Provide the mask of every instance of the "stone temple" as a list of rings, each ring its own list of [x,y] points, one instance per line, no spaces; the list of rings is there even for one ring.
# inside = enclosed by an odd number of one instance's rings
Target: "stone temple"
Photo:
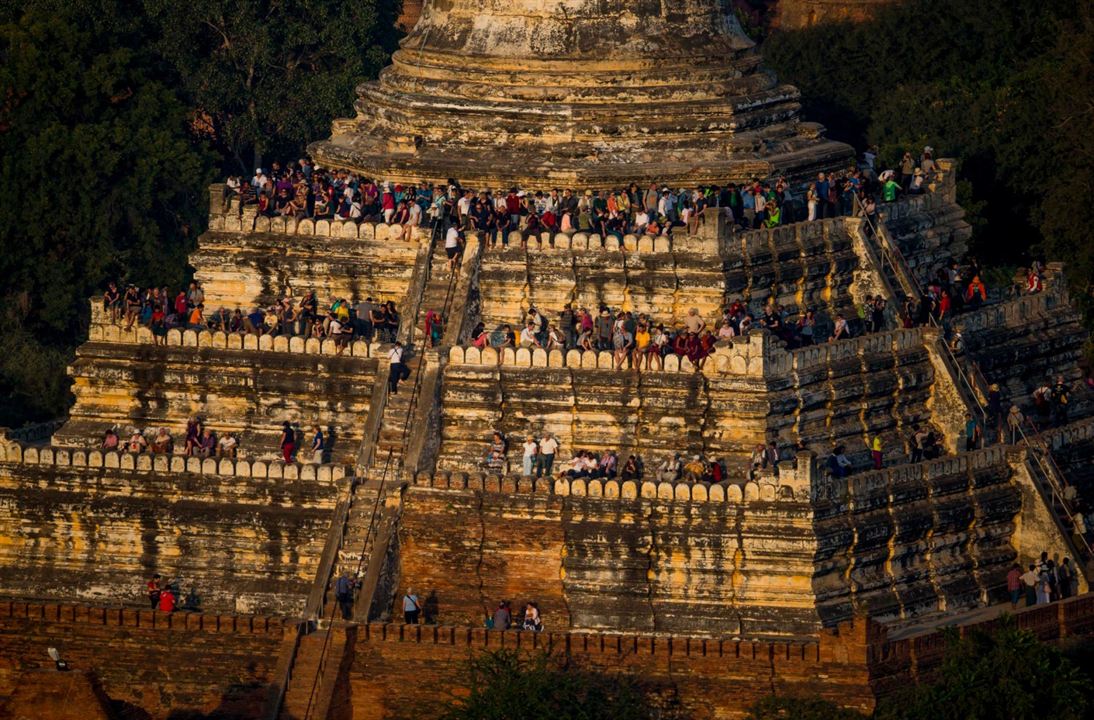
[[[565,1],[521,0],[484,4],[468,0],[425,4],[420,18],[377,81],[360,86],[357,118],[335,122],[333,138],[311,148],[320,162],[398,181],[457,179],[471,187],[607,187],[638,183],[722,183],[780,174],[799,179],[846,163],[853,153],[848,146],[823,138],[821,126],[799,119],[799,91],[776,81],[735,21],[713,0],[683,0],[666,7],[660,0]]]
[[[76,403],[61,425],[7,431],[0,445],[0,717],[68,717],[76,696],[89,717],[396,718],[462,684],[461,663],[484,649],[548,650],[590,670],[629,674],[692,718],[742,718],[751,702],[769,693],[815,694],[864,710],[895,687],[930,675],[942,659],[941,623],[974,621],[1002,599],[1008,567],[1048,554],[1077,560],[1080,597],[1018,612],[1018,623],[1049,641],[1093,630],[1094,610],[1085,575],[1090,548],[1072,532],[1069,487],[1089,482],[1094,445],[1094,402],[1078,385],[1083,332],[1060,265],[1049,264],[1042,293],[993,300],[952,320],[963,341],[955,350],[934,327],[899,329],[793,350],[762,330],[720,344],[700,372],[671,356],[662,370],[614,371],[608,353],[477,349],[467,342],[474,325],[513,322],[531,303],[553,317],[566,302],[620,307],[680,322],[691,307],[711,319],[728,299],[852,317],[865,296],[882,295],[893,309],[965,249],[970,230],[955,199],[954,163],[945,161],[929,192],[883,206],[876,234],[850,216],[740,233],[713,216],[695,235],[600,237],[583,233],[545,236],[493,250],[471,232],[459,274],[446,273],[443,249],[428,231],[406,241],[382,224],[262,217],[210,187],[210,223],[191,259],[210,307],[268,304],[287,292],[396,301],[412,374],[395,395],[387,392],[387,346],[356,341],[340,356],[329,340],[171,330],[163,347],[146,331],[111,323],[93,298],[89,336],[70,367]],[[713,0],[665,4],[565,2],[550,12],[533,0],[478,5],[432,1],[379,83],[362,87],[357,120],[335,122],[333,138],[313,147],[322,162],[404,180],[458,178],[467,184],[582,187],[650,180],[687,183],[778,173],[794,177],[849,161],[850,151],[797,118],[796,92],[775,82]],[[545,479],[483,473],[482,460],[491,431],[555,433],[564,459],[577,449],[641,454],[648,469],[676,451],[725,458],[728,476],[718,483]],[[1067,423],[1005,445],[958,448],[966,413],[978,413],[993,382],[1030,414],[1031,390],[1056,375],[1076,386]],[[239,458],[218,460],[100,450],[105,427],[169,427],[178,439],[192,415],[242,439]],[[283,421],[324,427],[334,439],[329,463],[282,463],[275,448]],[[147,608],[143,584],[155,571],[201,593],[201,612],[160,613]],[[483,621],[500,599],[537,602],[547,628],[541,633],[487,630]],[[804,449],[774,472],[749,473],[750,452],[766,441]],[[913,465],[908,440],[914,427],[931,427],[945,438],[946,454]],[[350,622],[336,614],[331,581],[345,570],[361,580]],[[830,478],[821,461],[837,443],[845,445],[856,472]],[[427,624],[402,625],[402,598],[411,588],[424,602]],[[427,348],[421,327],[429,309],[447,318],[441,343]],[[871,470],[867,442],[877,435],[886,450],[886,469]],[[50,646],[78,673],[57,674]]]

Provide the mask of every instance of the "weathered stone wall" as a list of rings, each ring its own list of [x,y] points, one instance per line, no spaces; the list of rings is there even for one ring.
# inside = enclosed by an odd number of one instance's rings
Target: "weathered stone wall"
[[[934,611],[976,607],[1005,585],[1005,574],[1016,557],[1016,518],[1023,509],[1023,499],[1002,446],[988,449],[924,463],[853,476],[843,480],[827,480],[817,488],[815,529],[818,545],[814,586],[819,614],[826,624],[847,619],[860,612],[882,621],[903,620]]]
[[[181,450],[188,418],[200,415],[216,433],[234,432],[240,442],[240,455],[271,460],[280,456],[278,442],[283,421],[298,423],[305,434],[317,423],[332,440],[331,459],[341,463],[352,462],[361,441],[378,360],[349,355],[335,356],[299,352],[242,350],[215,345],[195,346],[201,337],[189,330],[180,337],[191,346],[132,344],[105,340],[119,329],[107,325],[103,341],[91,341],[79,347],[70,369],[76,401],[65,424],[54,437],[57,443],[80,447],[97,447],[106,429],[117,425],[124,441],[129,426],[143,431],[165,426],[173,433],[176,445]],[[319,348],[319,340],[281,339],[280,345]],[[219,333],[200,333],[236,344],[243,344],[239,336],[226,337]]]
[[[346,652],[350,678],[346,692],[333,703],[353,720],[421,717],[413,710],[424,700],[444,703],[451,693],[460,693],[466,685],[466,661],[482,652],[508,648],[524,652],[544,651],[566,659],[572,666],[592,672],[631,675],[666,706],[697,720],[744,718],[749,705],[770,694],[820,695],[843,706],[868,711],[874,706],[865,661],[870,636],[864,622],[823,633],[817,642],[798,643],[548,632],[540,633],[499,632],[468,628],[367,625]]]
[[[830,317],[843,311],[849,321],[855,318],[850,290],[855,270],[860,266],[845,219],[830,219],[812,223],[797,223],[776,228],[737,233],[725,241],[724,262],[726,293],[730,298],[743,297],[759,309],[771,301],[795,314],[812,308]]]
[[[74,671],[92,673],[118,717],[139,717],[159,720],[193,714],[243,719],[260,718],[279,652],[285,638],[295,633],[296,627],[278,618],[179,613],[171,615],[143,610],[60,604],[33,604],[5,601],[0,602],[0,716],[6,699],[22,682],[34,682],[38,672],[56,672],[45,649],[55,646]]]
[[[217,216],[212,216],[210,230],[201,237],[199,247],[190,257],[190,263],[196,268],[195,277],[203,285],[207,315],[219,307],[231,308],[273,304],[290,292],[299,302],[309,290],[315,290],[322,304],[334,297],[344,297],[355,303],[370,295],[377,300],[402,302],[411,278],[419,244],[387,237],[388,226],[309,220],[289,221],[274,219],[277,224],[266,231],[270,218],[258,218],[257,231],[218,229]],[[247,219],[234,218],[246,228]]]
[[[904,257],[910,269],[922,287],[935,278],[939,270],[945,268],[951,260],[959,260],[965,255],[972,232],[971,227],[964,218],[965,212],[956,200],[955,163],[950,160],[939,160],[944,177],[935,184],[933,191],[903,198],[898,202],[879,206],[879,213],[889,234]]]
[[[1061,375],[1072,390],[1068,413],[1074,418],[1094,413],[1094,396],[1081,384],[1084,374],[1079,365],[1089,333],[1082,326],[1080,313],[1069,301],[1063,276],[1052,277],[1046,291],[1006,301],[954,317],[953,328],[961,334],[969,358],[974,361],[988,382],[1000,385],[1006,399],[1019,405],[1033,418],[1032,392],[1044,383],[1051,385]]]
[[[812,598],[811,576],[814,551],[808,485],[795,487],[788,477],[741,485],[719,485],[550,480],[536,481],[455,476],[421,479],[406,492],[400,523],[398,559],[402,593],[412,587],[429,609],[435,605],[439,622],[476,626],[504,598],[519,608],[527,601],[537,602],[548,628],[670,633],[695,635],[804,636],[819,630]],[[401,611],[401,592],[395,595],[395,612]]]
[[[906,455],[905,442],[914,426],[932,421],[927,408],[936,378],[920,330],[899,330],[787,352],[774,344],[770,335],[758,332],[719,346],[698,374],[686,359],[666,358],[665,369],[641,372],[612,370],[611,353],[506,350],[454,348],[445,369],[442,397],[441,443],[436,466],[441,470],[478,470],[494,429],[510,436],[510,464],[515,471],[519,462],[519,445],[527,433],[553,432],[561,442],[560,460],[581,449],[640,453],[650,469],[672,452],[704,452],[714,457],[725,457],[731,477],[744,475],[754,445],[774,439],[784,449],[800,440],[820,454],[843,442],[853,463],[868,463],[868,443],[879,434],[890,463]]]
[[[218,611],[298,613],[310,589],[330,524],[331,514],[344,484],[342,468],[302,466],[190,459],[190,470],[166,466],[153,470],[146,454],[136,468],[131,454],[27,449],[19,459],[8,444],[0,466],[0,523],[5,541],[0,544],[0,592],[14,596],[95,599],[145,604],[143,582],[156,571],[165,578],[182,577],[184,593],[195,587],[205,608]],[[155,465],[167,465],[167,457],[159,456]]]

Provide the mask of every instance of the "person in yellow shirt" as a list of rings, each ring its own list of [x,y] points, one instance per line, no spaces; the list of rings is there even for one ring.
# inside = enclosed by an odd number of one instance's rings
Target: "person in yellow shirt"
[[[641,324],[636,328],[634,346],[632,352],[632,367],[637,370],[647,368],[642,366],[644,360],[648,363],[648,348],[651,341],[651,336],[646,324]]]
[[[882,443],[880,435],[875,435],[871,444],[871,452],[874,469],[878,470],[882,468]]]

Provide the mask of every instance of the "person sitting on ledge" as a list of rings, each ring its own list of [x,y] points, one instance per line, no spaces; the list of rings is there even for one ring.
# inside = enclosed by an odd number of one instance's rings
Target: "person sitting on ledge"
[[[143,435],[138,430],[134,430],[127,443],[126,450],[131,453],[139,453],[146,449],[148,444]]]
[[[221,437],[217,445],[217,457],[235,458],[237,456],[238,442],[234,435],[230,433],[224,433]]]
[[[151,452],[154,454],[172,454],[174,447],[173,440],[166,427],[160,427],[157,431],[151,444]]]
[[[103,439],[100,445],[101,448],[105,450],[116,450],[119,446],[119,439],[114,429],[112,428],[106,431]]]

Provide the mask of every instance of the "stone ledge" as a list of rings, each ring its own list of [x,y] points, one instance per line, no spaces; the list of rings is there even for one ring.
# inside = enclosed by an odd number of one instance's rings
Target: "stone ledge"
[[[174,328],[167,331],[165,339],[166,346],[260,351],[333,356],[337,355],[337,347],[334,338],[305,338],[301,336],[278,336],[229,333],[204,329],[199,330]],[[151,329],[141,326],[128,330],[111,323],[94,323],[89,327],[88,341],[123,344],[138,344],[155,345]],[[381,343],[368,343],[362,340],[355,340],[347,344],[342,357],[374,358],[383,356]]]
[[[381,242],[401,241],[403,227],[371,222],[357,222],[338,219],[301,219],[280,216],[268,217],[255,215],[256,206],[244,206],[241,211],[238,198],[233,198],[228,212],[210,213],[208,230],[213,231],[247,234],[267,233],[272,234],[329,237]],[[412,232],[412,238],[408,246],[428,237],[428,226],[420,226]]]
[[[588,632],[535,632],[451,626],[433,626],[368,623],[359,639],[370,642],[384,642],[447,645],[486,650],[507,649],[562,651],[572,654],[717,658],[759,662],[766,665],[773,661],[822,663],[822,646],[827,645],[830,633],[823,634],[820,640],[801,642],[619,634]]]
[[[349,467],[338,464],[286,463],[282,461],[270,461],[223,458],[203,458],[174,455],[142,453],[137,454],[121,451],[90,450],[57,446],[42,448],[27,446],[4,436],[0,438],[0,463],[80,468],[104,468],[142,472],[185,473],[231,477],[243,477],[332,482],[347,477]]]
[[[782,502],[800,504],[809,500],[809,484],[781,484],[773,474],[762,477],[760,482],[748,481],[744,485],[725,482],[715,484],[678,482],[628,481],[609,479],[532,478],[528,477],[454,473],[417,474],[414,483],[416,487],[509,494],[551,495],[558,497],[582,497],[629,500],[634,499],[708,503],[723,503]]]
[[[248,615],[227,615],[185,612],[167,613],[143,608],[64,603],[44,603],[14,600],[0,600],[0,619],[24,619],[66,624],[99,625],[118,627],[140,627],[189,631],[200,630],[215,633],[256,634],[272,634],[281,635],[291,629],[295,629],[296,621],[290,618]]]

